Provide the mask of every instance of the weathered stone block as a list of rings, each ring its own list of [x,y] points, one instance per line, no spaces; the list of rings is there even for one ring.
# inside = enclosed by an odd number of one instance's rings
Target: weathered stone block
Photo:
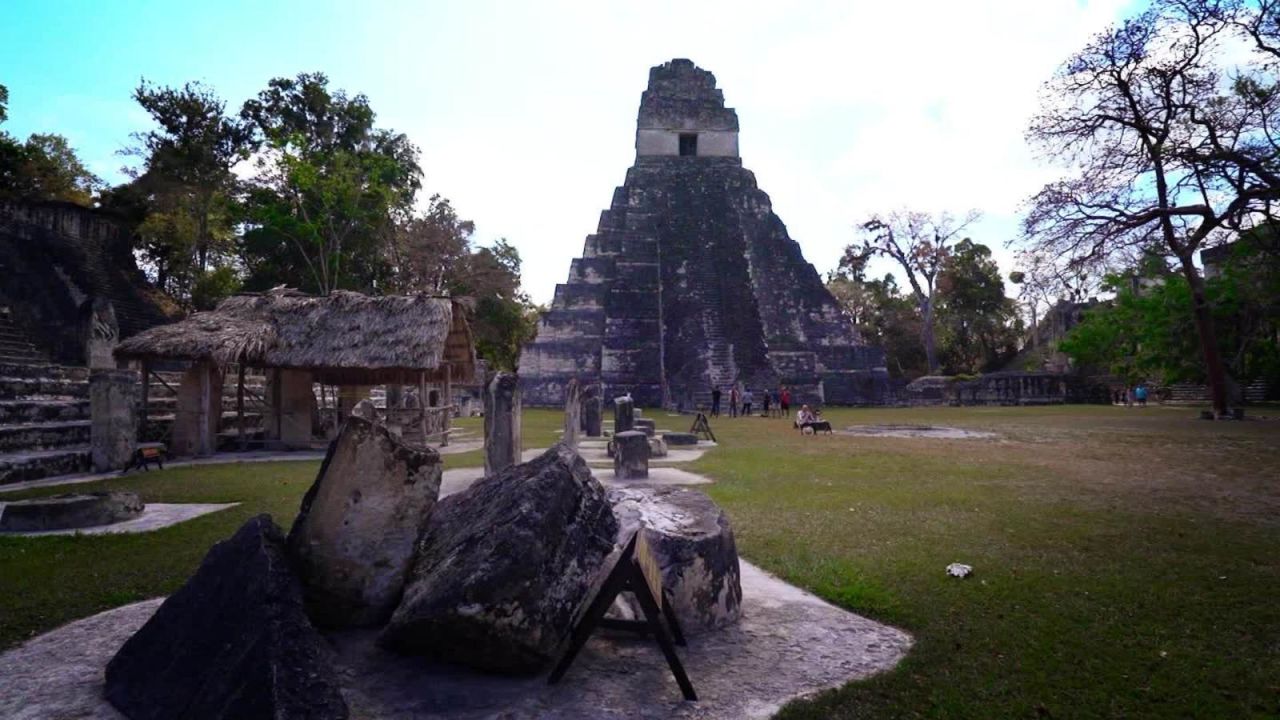
[[[652,419],[636,417],[633,421],[633,429],[643,432],[649,437],[653,437],[656,433],[656,421]]]
[[[397,605],[413,562],[416,546],[438,497],[441,479],[441,457],[432,449],[406,446],[384,427],[352,414],[330,447],[313,485],[303,499],[300,511],[288,536],[288,547],[302,582],[310,617],[319,625],[330,627],[368,626],[385,623]]]
[[[683,488],[661,487],[612,489],[609,497],[619,521],[619,543],[629,539],[632,533],[642,528],[662,571],[663,586],[684,632],[690,634],[718,629],[737,621],[741,616],[742,595],[739,563],[734,536],[727,515],[704,494]]]
[[[513,673],[538,672],[551,662],[567,636],[605,557],[612,551],[618,527],[603,489],[576,452],[560,443],[536,459],[483,478],[463,492],[441,500],[432,513],[404,597],[379,641],[401,652],[422,654],[492,672]]]
[[[666,457],[668,454],[668,446],[664,439],[660,437],[648,437],[648,442],[650,449],[650,458],[661,457]]]
[[[565,400],[562,442],[576,449],[581,425],[580,384],[576,378],[570,380],[565,389]]]
[[[282,534],[266,514],[249,520],[233,537],[215,545],[186,584],[170,595],[146,624],[127,641],[106,667],[105,697],[131,720],[167,720],[171,718],[293,720],[339,720],[349,717],[325,643],[310,624],[304,610],[300,585],[289,569]]]
[[[587,383],[583,388],[580,398],[581,406],[581,428],[587,437],[600,437],[604,434],[602,428],[603,418],[603,391],[599,383]]]
[[[633,428],[634,418],[634,403],[630,397],[625,396],[614,399],[614,426],[613,430],[615,435],[619,433],[629,431]]]
[[[90,440],[92,465],[96,472],[110,472],[125,469],[130,463],[136,448],[138,431],[137,404],[138,373],[131,370],[97,369],[91,371],[89,381],[91,424]]]
[[[113,304],[106,297],[95,297],[85,309],[87,316],[83,318],[83,328],[86,366],[92,369],[112,369],[117,367],[114,352],[120,341],[120,332]]]
[[[643,432],[632,430],[615,434],[613,441],[614,447],[614,461],[615,479],[620,480],[631,480],[646,479],[648,475],[648,464],[650,453],[648,438]]]

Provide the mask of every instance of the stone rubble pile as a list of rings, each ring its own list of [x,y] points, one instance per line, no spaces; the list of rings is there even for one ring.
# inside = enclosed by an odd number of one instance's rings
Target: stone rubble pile
[[[741,595],[736,549],[727,517],[706,496],[690,491],[639,486],[607,492],[572,446],[560,443],[531,461],[492,472],[463,491],[438,501],[442,462],[436,451],[406,445],[384,426],[355,415],[335,438],[287,538],[266,514],[250,519],[233,537],[213,547],[198,570],[122,648],[107,668],[106,698],[129,718],[348,718],[329,644],[315,628],[378,627],[378,643],[391,650],[501,674],[533,674],[549,670],[620,547],[643,528],[661,568],[666,591],[686,632],[693,634],[721,627],[739,618]],[[619,462],[635,457],[646,467],[651,440],[641,431],[616,434]],[[495,377],[489,388],[489,403],[518,407],[518,386]]]

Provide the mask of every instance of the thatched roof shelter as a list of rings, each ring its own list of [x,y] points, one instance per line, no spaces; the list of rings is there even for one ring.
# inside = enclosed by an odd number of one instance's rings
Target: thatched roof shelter
[[[220,366],[236,363],[258,368],[311,370],[317,382],[344,385],[396,383],[437,382],[448,378],[456,382],[470,382],[475,372],[474,342],[462,302],[453,298],[422,296],[369,296],[341,290],[320,298],[284,288],[263,293],[238,295],[225,300],[213,311],[196,313],[181,322],[155,327],[128,338],[116,350],[117,357],[133,359],[207,361]]]

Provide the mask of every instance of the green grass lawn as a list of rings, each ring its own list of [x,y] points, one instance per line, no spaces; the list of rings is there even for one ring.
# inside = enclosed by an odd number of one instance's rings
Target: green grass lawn
[[[933,423],[995,431],[992,440],[935,440],[796,435],[783,421],[752,418],[713,422],[722,445],[691,468],[718,480],[704,489],[730,512],[742,556],[844,607],[908,629],[918,642],[898,670],[785,708],[782,718],[963,717],[967,718],[1280,717],[1280,419],[1240,423],[1196,421],[1192,409],[1076,407],[836,410],[827,414],[836,427],[859,423]],[[158,532],[126,537],[0,539],[0,647],[102,609],[169,592],[186,578],[210,546],[253,514],[266,511],[287,526],[316,470],[316,462],[178,468],[97,485],[139,490],[147,501],[242,502],[241,506]],[[525,447],[543,447],[555,437],[559,413],[531,410],[525,414]],[[953,560],[972,564],[976,575],[963,581],[946,578],[943,568]],[[446,468],[480,464],[480,454],[446,456]],[[0,500],[56,492],[51,490],[0,496]]]

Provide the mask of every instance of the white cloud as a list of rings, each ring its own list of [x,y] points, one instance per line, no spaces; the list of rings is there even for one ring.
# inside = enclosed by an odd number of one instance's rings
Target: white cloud
[[[429,187],[450,196],[462,213],[477,220],[482,239],[508,236],[526,259],[526,286],[537,301],[548,301],[633,159],[634,116],[650,65],[686,56],[715,73],[730,105],[740,113],[742,155],[809,258],[821,271],[833,267],[857,222],[874,212],[903,207],[961,212],[976,207],[986,214],[973,236],[997,249],[1006,273],[1011,267],[1001,244],[1016,232],[1017,205],[1054,173],[1035,162],[1022,137],[1028,119],[1036,107],[1038,88],[1070,53],[1121,13],[1125,0],[995,0],[973,2],[752,5],[740,3],[553,4],[515,11],[472,5],[462,25],[486,42],[446,72],[459,74],[455,96],[433,103],[424,115],[396,117],[392,122],[422,143]],[[440,94],[429,80],[421,92]]]

